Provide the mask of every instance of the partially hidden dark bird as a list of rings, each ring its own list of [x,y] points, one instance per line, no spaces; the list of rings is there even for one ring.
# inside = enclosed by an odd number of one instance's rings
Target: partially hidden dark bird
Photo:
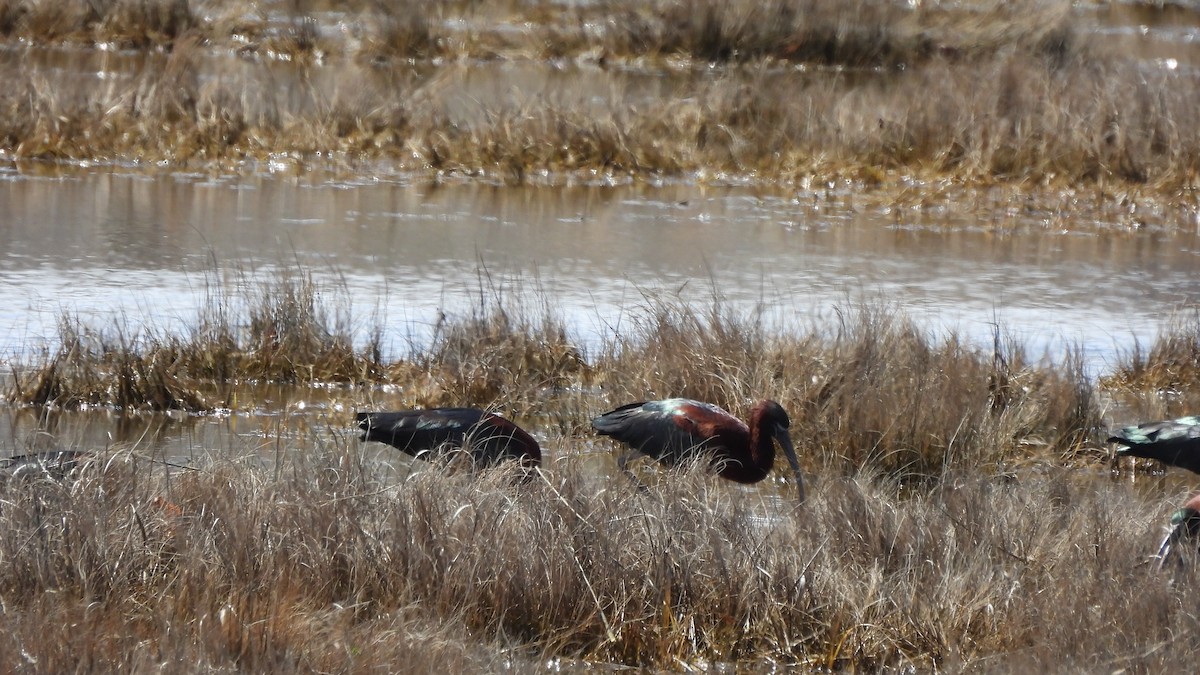
[[[1108,442],[1117,443],[1117,455],[1153,459],[1167,465],[1182,468],[1200,474],[1200,416],[1191,416],[1176,419],[1151,422],[1121,428],[1108,438]],[[1191,497],[1171,518],[1169,530],[1156,555],[1160,569],[1171,560],[1178,562],[1182,558],[1184,548],[1190,548],[1194,553],[1200,545],[1200,493]]]
[[[85,450],[52,450],[22,454],[0,458],[0,475],[14,479],[44,478],[56,481],[63,481],[86,463],[95,460],[97,456],[94,452]]]
[[[1138,425],[1121,428],[1108,438],[1108,442],[1118,444],[1118,455],[1139,457],[1157,460],[1167,465],[1178,467],[1200,474],[1200,416],[1192,416],[1170,420],[1149,422]]]
[[[1157,563],[1160,568],[1170,564],[1181,564],[1186,550],[1190,550],[1194,554],[1200,541],[1200,494],[1195,494],[1184,505],[1173,514],[1170,523],[1168,533],[1162,542],[1156,555]]]
[[[618,459],[620,469],[632,478],[627,463],[640,454],[649,456],[668,466],[675,467],[707,455],[717,474],[726,479],[745,484],[757,483],[767,476],[774,463],[776,441],[780,445],[795,475],[799,499],[805,500],[805,490],[799,464],[788,433],[790,420],[784,408],[776,401],[764,400],[754,404],[747,424],[716,405],[684,398],[637,402],[624,405],[593,419],[592,426],[599,434],[611,437],[634,450]]]
[[[530,434],[514,423],[494,413],[476,408],[433,408],[384,412],[358,412],[355,419],[362,430],[361,440],[381,442],[392,446],[414,457],[425,459],[446,458],[453,452],[466,449],[476,467],[493,466],[505,461],[516,461],[526,468],[535,468],[541,464],[540,446]]]

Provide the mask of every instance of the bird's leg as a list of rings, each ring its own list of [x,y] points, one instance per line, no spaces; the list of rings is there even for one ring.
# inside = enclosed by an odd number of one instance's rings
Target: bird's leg
[[[635,451],[621,456],[617,462],[619,468],[637,487],[640,493],[648,493],[649,489],[628,467],[629,461],[638,457],[640,453]]]

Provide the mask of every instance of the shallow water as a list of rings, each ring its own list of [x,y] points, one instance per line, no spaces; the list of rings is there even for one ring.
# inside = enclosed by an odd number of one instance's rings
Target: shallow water
[[[1161,3],[1162,7],[1154,7],[1155,3],[1135,2],[1112,2],[1091,7],[1081,4],[1076,10],[1080,19],[1080,26],[1084,33],[1101,37],[1096,42],[1098,48],[1112,50],[1124,55],[1129,55],[1173,69],[1182,68],[1195,69],[1200,62],[1200,13],[1193,2]]]
[[[543,301],[562,315],[584,345],[623,328],[652,298],[682,296],[704,307],[716,296],[732,308],[749,312],[761,304],[765,319],[783,328],[836,320],[836,312],[864,300],[889,302],[936,331],[953,330],[986,344],[997,322],[1036,350],[1058,354],[1079,343],[1097,372],[1139,340],[1147,344],[1170,317],[1200,300],[1200,238],[1195,227],[1170,222],[1187,214],[1160,214],[1161,227],[1130,227],[1121,213],[1059,213],[1054,220],[1036,208],[995,215],[971,203],[900,209],[881,197],[845,191],[773,192],[747,188],[647,187],[520,188],[465,185],[442,187],[265,176],[237,178],[92,172],[46,177],[0,171],[0,198],[8,207],[0,240],[0,355],[18,358],[53,340],[62,313],[77,314],[90,324],[182,330],[191,326],[212,292],[300,269],[314,273],[332,310],[349,306],[351,322],[365,334],[378,320],[386,327],[385,344],[395,357],[426,340],[440,313],[464,313],[484,299],[525,303],[536,316]]]

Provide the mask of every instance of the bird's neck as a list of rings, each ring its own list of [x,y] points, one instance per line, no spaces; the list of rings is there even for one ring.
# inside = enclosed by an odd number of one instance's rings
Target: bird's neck
[[[750,443],[754,465],[764,476],[772,469],[775,456],[775,448],[773,436],[762,421],[757,413],[751,419],[751,432]]]
[[[740,483],[753,483],[763,480],[769,473],[773,466],[775,454],[774,441],[767,427],[762,422],[760,413],[756,411],[752,415],[749,427],[750,431],[749,444],[750,462],[731,462],[720,471],[720,475],[725,478]]]
[[[775,463],[775,437],[770,428],[771,424],[762,418],[766,414],[761,405],[755,407],[750,413],[750,452],[754,454],[754,464],[766,474]]]

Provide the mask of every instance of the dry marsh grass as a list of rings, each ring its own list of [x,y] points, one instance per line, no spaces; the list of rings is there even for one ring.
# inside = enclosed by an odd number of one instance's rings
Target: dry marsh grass
[[[224,459],[169,479],[137,467],[121,452],[87,470],[73,484],[13,483],[0,487],[0,595],[4,600],[0,668],[41,672],[177,667],[270,672],[305,670],[422,670],[452,667],[458,672],[633,666],[656,669],[759,667],[1051,670],[1177,670],[1196,662],[1195,642],[1180,638],[1200,630],[1195,574],[1181,573],[1173,581],[1144,564],[1169,503],[1140,496],[1129,483],[1082,479],[1065,471],[1033,472],[1003,482],[950,472],[919,493],[869,474],[819,480],[804,506],[770,496],[770,488],[736,489],[693,469],[640,494],[627,481],[583,471],[569,451],[545,469],[545,479],[517,492],[502,468],[471,479],[429,469],[389,487],[356,451],[336,445],[283,455],[275,467]]]
[[[625,316],[594,356],[572,351],[569,333],[546,306],[520,304],[482,280],[480,305],[393,364],[374,356],[375,375],[414,391],[437,385],[450,397],[501,397],[455,404],[515,404],[550,421],[540,426],[549,458],[538,481],[518,483],[505,467],[472,476],[429,467],[400,477],[334,431],[295,448],[281,441],[272,460],[226,452],[171,473],[133,448],[111,447],[66,481],[0,481],[0,669],[42,672],[192,668],[265,672],[454,669],[461,672],[630,666],[654,669],[792,666],[829,669],[1174,670],[1196,662],[1193,634],[1200,629],[1194,569],[1160,574],[1151,563],[1166,515],[1185,497],[1097,471],[1098,388],[1071,357],[1059,364],[1031,359],[1000,331],[990,351],[929,335],[886,304],[847,309],[830,325],[780,332],[754,311],[739,315],[717,301],[706,307],[654,296]],[[773,481],[746,488],[713,479],[701,466],[656,476],[645,493],[621,476],[595,470],[595,447],[584,439],[588,415],[634,397],[692,395],[743,411],[753,397],[777,397],[792,413],[792,435],[808,471],[810,499],[798,505]],[[200,335],[220,345],[205,377],[225,378],[253,364],[286,378],[318,371],[299,357],[319,357],[348,320],[321,309],[312,280],[300,275],[212,305]],[[56,380],[60,396],[78,381],[113,392],[129,389],[102,351],[76,350],[73,358],[49,362],[33,381]],[[143,339],[122,342],[126,362],[147,363],[163,346]],[[267,356],[282,345],[292,355],[285,366]],[[183,350],[172,363],[191,363],[199,357]]]
[[[357,347],[352,342],[350,316],[320,300],[311,276],[286,276],[245,290],[244,297],[213,291],[189,336],[174,335],[148,326],[132,326],[120,318],[109,328],[85,326],[76,317],[64,316],[60,321],[56,347],[48,348],[31,362],[14,368],[8,401],[27,405],[72,408],[102,406],[129,409],[204,411],[229,407],[238,385],[257,383],[311,384],[323,382],[375,382],[382,371],[378,331]]]
[[[661,299],[631,320],[631,325],[596,359],[595,377],[607,404],[615,406],[630,400],[682,396],[715,402],[743,416],[753,399],[774,398],[792,413],[791,433],[798,453],[806,461],[843,473],[867,465],[897,476],[934,476],[950,469],[1003,470],[1005,466],[1029,460],[1088,462],[1098,459],[1096,432],[1102,425],[1097,389],[1087,377],[1077,353],[1057,364],[1028,356],[1020,343],[998,337],[991,351],[963,343],[957,335],[935,336],[917,327],[895,307],[867,303],[843,311],[835,325],[811,326],[782,333],[765,328],[759,315],[740,316],[716,305],[706,309]]]
[[[979,57],[1006,48],[1060,56],[1077,51],[1068,2],[985,2],[957,6],[935,2],[918,8],[906,4],[863,0],[848,2],[777,0],[755,3],[659,1],[646,3],[611,0],[589,10],[606,20],[602,43],[607,52],[616,55],[677,55],[708,62],[753,61],[768,57],[810,63],[856,67],[885,67],[919,63],[936,56]]]
[[[1200,313],[1192,312],[1177,316],[1162,327],[1154,342],[1147,346],[1136,344],[1102,380],[1102,384],[1116,395],[1121,402],[1136,412],[1139,419],[1164,419],[1190,414],[1200,405],[1200,395],[1195,384],[1200,380]]]
[[[521,417],[547,412],[559,393],[586,383],[591,369],[580,349],[569,340],[563,322],[550,313],[535,321],[521,312],[511,312],[501,307],[491,309],[485,307],[474,310],[468,317],[438,324],[429,349],[419,350],[409,362],[433,376],[428,395],[418,395],[416,401],[423,406],[453,406],[457,401],[490,402],[506,401],[510,412]]]
[[[186,0],[109,0],[95,1],[73,0],[1,0],[0,5],[0,37],[38,43],[73,43],[114,45],[125,49],[146,49],[168,47],[176,39],[199,26],[201,19],[194,13]]]
[[[700,61],[739,62],[768,58],[856,66],[885,66],[917,62],[939,54],[971,56],[1003,49],[1070,51],[1073,47],[1069,2],[984,2],[963,6],[935,3],[919,8],[877,0],[774,0],[767,3],[663,0],[608,0],[593,3],[353,2],[327,5],[311,2],[189,2],[185,0],[50,2],[39,0],[5,0],[0,5],[0,37],[32,44],[100,44],[136,48],[170,48],[175,40],[189,33],[219,48],[235,48],[242,54],[303,63],[339,56],[380,64],[445,57],[502,58],[558,58],[588,55],[605,59],[639,59],[677,56]]]
[[[945,61],[863,82],[741,69],[712,80],[682,82],[675,94],[650,102],[626,101],[618,91],[602,109],[570,99],[517,101],[465,114],[443,99],[447,92],[361,72],[349,72],[334,92],[305,86],[289,91],[264,71],[204,81],[187,77],[189,58],[182,47],[160,67],[148,69],[131,82],[94,90],[58,91],[33,71],[20,74],[0,99],[5,115],[0,138],[13,159],[170,161],[181,166],[286,160],[299,167],[384,160],[395,170],[425,176],[483,178],[509,183],[609,180],[680,176],[701,180],[745,179],[804,184],[813,179],[883,184],[900,176],[948,176],[979,183],[1142,185],[1183,200],[1200,167],[1200,136],[1186,120],[1200,103],[1200,89],[1179,72],[1147,72],[1140,65],[1080,62],[1061,69],[1022,53],[967,67]]]
[[[229,27],[242,58],[216,53],[213,30],[190,29],[172,37],[170,50],[139,71],[72,87],[56,86],[54,69],[18,68],[0,98],[0,147],[8,158],[167,163],[179,166],[254,167],[269,161],[303,167],[332,163],[439,179],[461,177],[513,183],[646,179],[676,175],[698,180],[753,180],[792,183],[845,179],[870,184],[949,176],[972,183],[1146,185],[1172,199],[1186,199],[1200,169],[1200,139],[1189,119],[1200,102],[1194,75],[1107,53],[1093,53],[1074,32],[1066,3],[985,3],[982,8],[939,5],[917,10],[888,2],[683,3],[674,0],[654,3],[611,2],[553,7],[519,4],[485,10],[470,3],[368,4],[346,10],[358,58],[325,58],[333,31],[319,26],[320,8],[293,7],[279,26]],[[491,19],[533,17],[511,42],[536,45],[532,58],[557,59],[567,52],[603,53],[595,65],[571,66],[601,70],[618,54],[673,55],[725,63],[716,70],[673,69],[656,58],[637,68],[670,75],[679,84],[663,97],[646,100],[623,87],[554,97],[514,94],[511,100],[468,109],[439,80],[463,58],[528,59],[479,36]],[[854,65],[857,69],[803,71],[780,64],[779,58]],[[905,68],[857,68],[903,62]],[[550,37],[535,32],[554,25]]]

